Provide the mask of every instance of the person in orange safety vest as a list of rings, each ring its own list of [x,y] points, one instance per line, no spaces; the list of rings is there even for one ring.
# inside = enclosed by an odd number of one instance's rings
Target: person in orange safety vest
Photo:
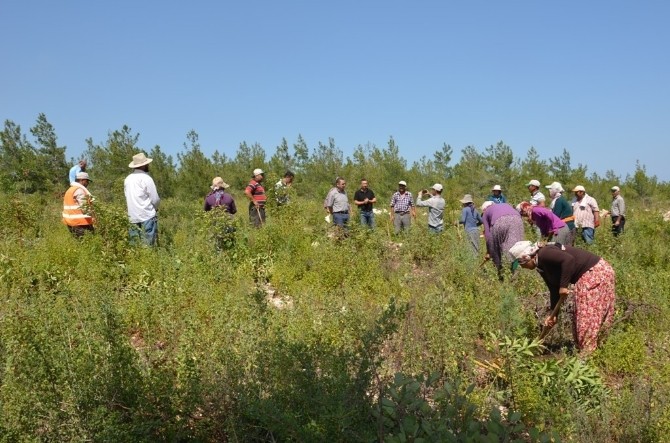
[[[75,182],[72,182],[64,197],[62,217],[63,221],[67,226],[69,230],[75,238],[80,238],[88,231],[93,233],[95,220],[92,214],[92,206],[93,198],[87,187],[91,180],[86,172],[77,172]]]

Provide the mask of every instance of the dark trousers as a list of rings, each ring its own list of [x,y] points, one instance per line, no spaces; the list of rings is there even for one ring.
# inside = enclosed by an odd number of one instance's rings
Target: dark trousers
[[[90,232],[93,233],[95,228],[91,225],[82,225],[80,226],[68,226],[68,229],[72,235],[76,238],[80,238],[84,236],[86,232]]]
[[[250,221],[254,227],[259,228],[265,221],[265,208],[262,206],[255,207],[257,206],[250,204],[249,209],[249,215]]]
[[[614,236],[619,236],[624,230],[625,221],[625,217],[621,217],[618,227],[614,224],[619,216],[611,216],[612,222],[612,232]]]

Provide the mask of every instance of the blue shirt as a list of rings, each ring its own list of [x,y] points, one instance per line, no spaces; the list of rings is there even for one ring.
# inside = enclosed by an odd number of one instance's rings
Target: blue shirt
[[[82,170],[79,164],[77,164],[71,168],[69,172],[69,177],[70,183],[72,183],[76,181],[76,175],[80,172],[82,172]]]
[[[502,203],[507,203],[507,200],[505,196],[501,193],[499,196],[496,196],[492,194],[487,197],[487,201],[491,201],[497,204]]]
[[[478,230],[478,226],[482,224],[482,220],[480,215],[474,207],[475,206],[467,206],[462,209],[461,218],[459,223],[464,225],[465,231]]]

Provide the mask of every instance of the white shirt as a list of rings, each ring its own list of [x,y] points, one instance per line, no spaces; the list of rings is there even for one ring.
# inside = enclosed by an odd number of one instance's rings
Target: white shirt
[[[592,197],[585,193],[581,201],[577,201],[575,197],[572,202],[573,212],[575,219],[575,225],[579,228],[595,228],[595,221],[596,213],[599,213],[599,208],[596,200]]]
[[[543,193],[538,190],[533,194],[532,193],[531,198],[529,202],[532,206],[536,206],[541,202],[547,201]]]
[[[128,213],[129,219],[131,223],[140,223],[151,219],[156,215],[156,211],[160,202],[160,198],[157,192],[153,179],[145,172],[139,169],[135,169],[124,181],[124,191],[127,203]]]

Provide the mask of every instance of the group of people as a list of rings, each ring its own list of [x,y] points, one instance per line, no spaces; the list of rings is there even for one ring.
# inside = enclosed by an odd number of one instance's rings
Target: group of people
[[[508,203],[500,185],[495,185],[478,212],[471,194],[467,194],[459,201],[462,205],[461,217],[456,223],[463,226],[474,252],[478,255],[480,240],[479,226],[483,225],[486,248],[485,261],[491,260],[497,268],[499,279],[503,278],[503,261],[511,260],[513,272],[517,267],[538,271],[549,289],[551,312],[544,322],[545,331],[555,326],[560,308],[567,295],[574,294],[574,332],[577,348],[587,353],[595,349],[600,329],[612,323],[615,297],[615,275],[611,266],[599,256],[573,246],[578,231],[586,244],[592,244],[595,238],[595,230],[600,224],[600,210],[595,199],[580,185],[573,187],[574,198],[569,203],[564,196],[565,192],[560,183],[554,182],[545,187],[549,192],[549,201],[540,190],[539,180],[531,180],[526,184],[530,197],[515,207]],[[134,155],[129,165],[132,171],[123,181],[129,220],[133,226],[130,231],[131,241],[141,238],[146,245],[156,245],[158,230],[157,212],[160,200],[155,184],[149,173],[151,159],[141,153]],[[390,199],[389,213],[396,234],[408,229],[416,218],[416,207],[428,208],[428,229],[437,235],[444,230],[445,200],[442,196],[443,186],[437,182],[428,190],[419,190],[416,201],[402,179]],[[87,188],[91,180],[86,170],[87,160],[82,160],[70,170],[70,186],[64,197],[62,219],[76,238],[94,230],[93,197]],[[352,211],[346,191],[346,179],[338,177],[326,197],[323,206],[333,224],[346,230]],[[253,226],[260,227],[265,221],[266,191],[263,185],[265,172],[257,167],[243,193],[249,201],[249,220]],[[352,201],[358,210],[360,225],[375,228],[375,205],[378,201],[367,180],[362,179]],[[231,216],[237,213],[236,201],[226,191],[230,186],[220,177],[215,177],[204,203],[204,211],[221,208]],[[625,203],[618,186],[613,186],[611,208],[612,232],[616,237],[625,230]],[[289,191],[295,175],[287,170],[284,175],[274,186],[278,206],[289,203]],[[536,242],[525,240],[524,219],[536,229],[539,236]]]
[[[160,199],[155,183],[149,173],[150,163],[154,160],[141,153],[134,155],[129,165],[132,171],[124,180],[124,190],[129,221],[132,225],[130,231],[130,238],[133,242],[141,239],[147,246],[153,246],[157,243],[158,233],[158,220],[157,215]],[[64,197],[62,219],[74,237],[80,238],[87,232],[93,232],[95,223],[93,208],[93,197],[87,188],[91,180],[86,170],[88,160],[82,159],[69,170],[70,186]],[[267,199],[263,181],[266,173],[260,169],[255,169],[249,182],[245,189],[245,195],[249,200],[249,219],[254,226],[259,227],[265,222],[265,206]],[[225,191],[230,187],[219,177],[215,177],[212,182],[211,191],[205,198],[204,210],[209,211],[218,207],[223,208],[227,214],[233,215],[238,212],[233,196]],[[287,170],[283,177],[276,185],[277,204],[282,205],[289,202],[288,189],[292,184],[294,173]]]
[[[244,193],[249,201],[249,220],[254,227],[260,227],[266,220],[266,209],[267,197],[266,190],[263,184],[265,177],[265,173],[260,167],[253,170],[251,179],[245,188]],[[212,182],[211,191],[205,198],[204,210],[208,211],[221,206],[227,214],[232,215],[237,214],[237,210],[233,197],[225,191],[230,186],[225,183],[221,177],[215,177]],[[292,185],[295,175],[292,171],[287,170],[282,177],[275,185],[276,201],[278,205],[286,205],[289,201],[289,189]]]
[[[560,183],[554,182],[547,186],[551,200],[548,206],[546,198],[540,191],[540,181],[532,180],[526,184],[530,194],[529,200],[522,202],[515,208],[508,204],[489,199],[481,207],[487,247],[487,258],[491,258],[500,272],[505,254],[512,260],[512,270],[520,267],[538,272],[545,282],[550,293],[550,313],[543,322],[542,338],[556,324],[559,311],[566,298],[570,295],[574,296],[573,323],[573,334],[576,347],[582,353],[587,354],[596,349],[600,332],[611,325],[614,317],[615,293],[615,272],[609,263],[602,258],[590,252],[573,246],[578,228],[586,244],[592,244],[595,237],[595,230],[600,224],[599,208],[595,199],[587,194],[585,188],[580,185],[573,188],[574,197],[570,204],[563,196],[564,191]],[[612,231],[615,236],[622,234],[625,221],[625,204],[618,185],[611,188],[612,194]],[[534,242],[524,239],[523,217],[537,229],[542,241]]]
[[[438,233],[444,230],[443,214],[445,207],[445,202],[442,196],[443,186],[437,182],[428,190],[421,190],[418,194],[415,202],[412,193],[408,190],[406,181],[400,180],[396,191],[392,194],[388,211],[396,234],[408,229],[416,218],[416,207],[428,207],[428,227],[430,231]],[[327,214],[327,220],[332,221],[334,225],[346,229],[350,218],[351,208],[346,191],[346,179],[338,177],[324,200],[324,208]],[[358,208],[361,225],[373,229],[375,225],[375,213],[373,207],[377,202],[375,194],[369,187],[368,179],[363,178],[360,182],[360,187],[354,193],[354,205]],[[424,199],[427,194],[428,198]]]
[[[158,233],[158,227],[157,212],[160,200],[155,184],[149,173],[149,165],[153,160],[146,157],[144,153],[134,155],[129,165],[132,171],[124,180],[124,192],[126,199],[129,222],[133,225],[130,231],[131,241],[136,241],[141,237],[145,244],[152,246],[156,244]],[[62,219],[74,237],[80,238],[87,232],[94,232],[95,219],[93,207],[94,199],[87,187],[92,181],[86,171],[87,161],[83,159],[69,170],[70,186],[64,197]]]
[[[490,260],[495,264],[500,279],[503,278],[503,262],[508,258],[512,263],[512,271],[519,267],[539,271],[549,290],[551,311],[544,321],[543,336],[556,324],[560,308],[567,296],[571,294],[575,297],[573,315],[573,330],[576,347],[583,353],[591,353],[596,347],[600,331],[611,324],[614,316],[615,290],[615,274],[610,264],[600,257],[590,252],[573,246],[578,231],[586,244],[592,244],[595,237],[595,230],[600,224],[600,210],[595,199],[587,194],[583,185],[573,187],[574,198],[569,203],[564,196],[565,191],[558,181],[545,187],[549,192],[549,202],[541,191],[539,180],[530,180],[526,185],[530,195],[529,199],[520,203],[515,207],[509,204],[500,185],[495,185],[478,213],[471,194],[467,194],[459,201],[462,205],[461,218],[455,223],[462,224],[474,252],[478,255],[480,240],[480,228],[483,224],[486,247],[485,261]],[[421,190],[414,201],[405,181],[400,181],[390,200],[390,215],[396,234],[409,227],[416,216],[416,207],[428,207],[428,227],[431,232],[443,232],[445,201],[442,196],[443,186],[436,182],[429,191]],[[346,183],[344,178],[338,177],[324,202],[324,207],[334,224],[346,229],[351,213],[351,208],[345,191]],[[375,228],[373,206],[378,200],[364,178],[354,196],[354,203],[358,208],[361,225]],[[611,214],[613,235],[618,236],[623,232],[625,221],[625,203],[618,186],[612,186]],[[525,240],[524,219],[538,231],[536,242]],[[424,194],[429,194],[429,198],[424,199]]]

